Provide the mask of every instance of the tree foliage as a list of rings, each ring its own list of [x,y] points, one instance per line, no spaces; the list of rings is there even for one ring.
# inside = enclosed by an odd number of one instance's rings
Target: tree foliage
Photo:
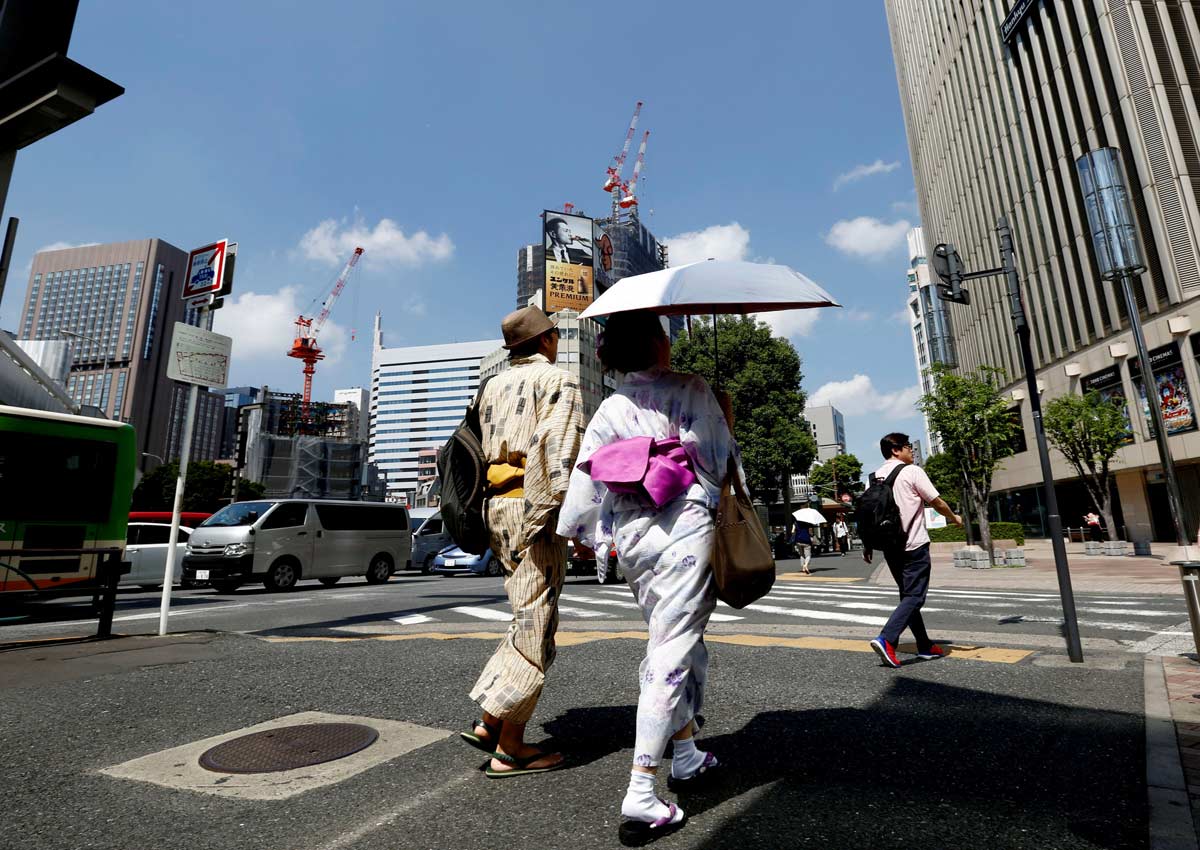
[[[1097,510],[1104,518],[1110,539],[1116,539],[1116,531],[1111,512],[1111,494],[1110,467],[1119,449],[1127,441],[1128,433],[1122,402],[1117,399],[1104,399],[1098,392],[1092,391],[1082,396],[1068,395],[1054,399],[1046,405],[1043,414],[1043,423],[1048,440],[1060,451],[1081,477]]]
[[[783,490],[786,498],[790,491],[786,485],[791,474],[807,469],[816,455],[816,444],[801,422],[805,399],[801,386],[801,359],[789,341],[773,336],[769,326],[751,317],[720,316],[717,323],[718,352],[716,362],[720,374],[715,374],[712,323],[694,319],[691,332],[680,334],[672,349],[672,367],[678,371],[698,373],[730,396],[734,417],[734,432],[751,489],[772,499],[776,490]]]
[[[818,493],[825,498],[838,498],[844,492],[856,497],[862,493],[864,486],[862,481],[863,465],[853,453],[833,456],[827,463],[813,465],[808,475],[809,483],[818,488]]]
[[[934,389],[920,400],[918,407],[925,413],[931,430],[938,434],[943,450],[957,465],[967,484],[967,496],[979,525],[984,548],[991,552],[991,537],[987,519],[987,509],[993,475],[1003,459],[1009,455],[1020,426],[1010,414],[1007,401],[1000,393],[1004,372],[991,367],[982,367],[976,371],[960,374],[939,363],[931,369]]]
[[[189,462],[182,507],[183,511],[214,512],[228,504],[232,485],[233,470],[231,466],[205,461]],[[179,469],[178,463],[162,464],[143,478],[133,493],[132,511],[169,511],[173,508],[176,483]],[[239,483],[238,500],[259,499],[266,490],[262,484],[241,479]]]

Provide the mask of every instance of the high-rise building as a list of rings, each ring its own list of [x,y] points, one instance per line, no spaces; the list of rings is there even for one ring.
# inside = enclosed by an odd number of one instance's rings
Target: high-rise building
[[[354,414],[354,421],[352,431],[355,439],[365,443],[369,441],[370,424],[369,417],[370,391],[365,388],[359,387],[339,389],[334,391],[334,403],[349,405]]]
[[[1136,281],[1136,299],[1154,364],[1152,403],[1163,404],[1180,478],[1188,536],[1195,538],[1200,510],[1200,443],[1196,436],[1199,341],[1192,334],[1200,287],[1200,12],[1194,3],[1171,0],[1105,0],[963,4],[954,0],[885,0],[927,251],[938,242],[954,243],[969,271],[999,266],[995,229],[1001,215],[1011,224],[1043,404],[1060,395],[1094,390],[1124,399],[1131,422],[1129,443],[1115,461],[1117,530],[1144,552],[1150,540],[1174,540],[1165,489],[1141,400],[1144,383],[1136,365],[1126,309],[1118,290],[1100,277],[1074,162],[1095,147],[1115,147],[1122,157],[1148,268]],[[951,305],[952,333],[960,370],[999,366],[1026,432],[1033,428],[1021,361],[1002,280],[980,280],[970,283],[971,305]],[[993,518],[1022,521],[1031,534],[1045,533],[1037,452],[1030,447],[1007,459],[994,478]],[[1079,525],[1090,503],[1074,471],[1054,452],[1053,471],[1065,526]]]
[[[413,503],[420,476],[422,449],[438,449],[457,427],[478,389],[482,359],[501,345],[501,339],[409,347],[384,348],[377,316],[372,364],[369,458],[386,477],[387,497]]]
[[[19,337],[28,340],[67,340],[73,348],[66,388],[77,404],[96,406],[108,417],[132,424],[136,430],[141,468],[158,464],[156,459],[178,457],[188,388],[166,378],[167,350],[175,321],[199,325],[200,313],[186,308],[179,296],[188,254],[158,238],[39,252],[33,259]],[[202,391],[199,417],[194,431],[192,459],[215,458],[220,425],[214,408],[223,402],[217,397]]]
[[[818,446],[817,463],[825,463],[834,456],[846,453],[846,438],[843,414],[830,404],[805,407],[804,417]]]
[[[224,399],[221,434],[217,457],[223,459],[235,458],[237,454],[238,431],[239,425],[238,419],[240,409],[255,402],[259,399],[261,391],[260,387],[243,386],[227,388],[216,392]]]
[[[927,260],[922,229],[918,226],[907,233],[910,264],[907,275],[908,295],[908,318],[911,331],[919,385],[923,395],[932,391],[932,376],[929,371],[935,364],[956,365],[947,303],[938,298]],[[935,454],[938,450],[938,444],[925,419],[926,443]]]

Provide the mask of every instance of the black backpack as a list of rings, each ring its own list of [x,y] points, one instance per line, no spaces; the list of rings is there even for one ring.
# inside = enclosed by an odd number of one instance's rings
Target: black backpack
[[[872,475],[870,486],[859,500],[856,511],[859,536],[867,550],[893,551],[906,545],[907,536],[894,495],[893,488],[897,476],[908,464],[900,464],[884,480]]]
[[[467,410],[461,423],[439,451],[437,458],[441,497],[440,510],[445,529],[460,548],[471,554],[481,555],[490,547],[490,541],[484,509],[487,486],[487,460],[483,452],[479,407],[489,378],[483,381],[475,399]]]

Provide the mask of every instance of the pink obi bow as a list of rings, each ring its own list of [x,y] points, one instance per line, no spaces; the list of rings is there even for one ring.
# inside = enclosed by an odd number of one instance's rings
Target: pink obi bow
[[[659,509],[682,494],[697,480],[691,462],[678,437],[656,440],[650,437],[632,437],[599,448],[588,460],[577,465],[579,469],[589,474],[592,479],[604,483],[613,493],[644,496]]]

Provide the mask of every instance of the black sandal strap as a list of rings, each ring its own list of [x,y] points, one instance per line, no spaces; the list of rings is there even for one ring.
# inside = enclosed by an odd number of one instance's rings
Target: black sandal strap
[[[492,738],[498,740],[499,734],[499,729],[481,718],[472,722],[472,731],[477,727],[483,727]]]

